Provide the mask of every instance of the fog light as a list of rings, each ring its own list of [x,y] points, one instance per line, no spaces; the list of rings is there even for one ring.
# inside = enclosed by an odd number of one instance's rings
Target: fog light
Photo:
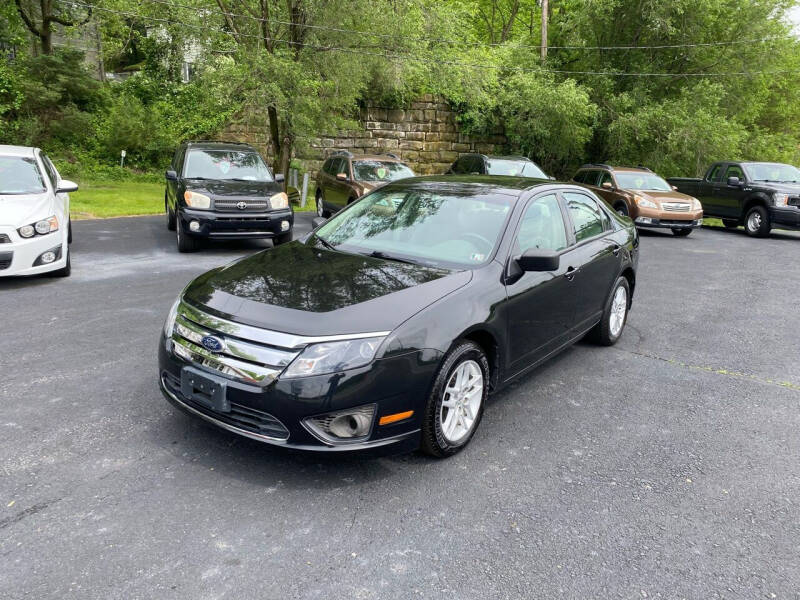
[[[44,253],[41,255],[41,262],[45,264],[53,263],[56,259],[56,255],[53,251],[49,251]]]
[[[281,230],[283,231],[287,231],[290,227],[290,225],[288,221],[285,220],[281,222]]]
[[[199,222],[195,220],[190,222],[189,227],[192,232],[198,232],[200,229],[200,224]]]
[[[315,436],[326,442],[334,444],[360,441],[368,437],[371,430],[376,406],[372,404],[366,406],[334,412],[305,419],[303,423]]]
[[[696,220],[696,224],[697,226],[701,226],[703,222],[703,219],[701,218]]]
[[[59,245],[44,252],[37,257],[32,266],[39,266],[43,265],[50,264],[58,260],[62,257],[62,247],[63,246]]]
[[[652,219],[648,217],[638,217],[635,222],[641,224],[652,224]]]

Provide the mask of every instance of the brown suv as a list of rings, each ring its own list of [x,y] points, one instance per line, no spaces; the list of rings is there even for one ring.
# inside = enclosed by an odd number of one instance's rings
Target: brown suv
[[[323,164],[316,178],[316,207],[318,216],[326,216],[337,211],[366,193],[386,183],[400,179],[414,176],[413,171],[394,154],[372,155],[354,155],[350,152],[342,151],[331,155]]]
[[[668,228],[677,236],[688,236],[692,230],[702,224],[703,213],[701,204],[697,199],[679,192],[662,178],[645,167],[615,167],[604,164],[588,164],[582,166],[574,176],[573,181],[590,189],[601,197],[620,214],[631,218],[637,227],[652,228]]]

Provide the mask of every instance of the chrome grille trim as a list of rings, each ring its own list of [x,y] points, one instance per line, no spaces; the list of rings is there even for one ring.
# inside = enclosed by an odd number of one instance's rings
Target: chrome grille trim
[[[237,323],[205,313],[184,302],[180,302],[178,313],[193,322],[203,327],[223,335],[264,344],[278,348],[298,351],[312,343],[382,337],[389,335],[392,331],[365,332],[323,336],[307,336],[297,335],[254,327]]]
[[[662,202],[661,206],[664,211],[675,212],[689,212],[691,209],[691,203],[669,202]]]
[[[268,202],[264,200],[214,200],[215,208],[219,210],[227,210],[246,213],[246,212],[261,211],[267,210],[270,206]],[[247,204],[245,208],[241,209],[237,206],[241,202]]]
[[[219,372],[224,375],[243,381],[262,385],[270,383],[275,380],[283,368],[275,369],[234,359],[226,355],[213,353],[173,333],[172,342],[172,348],[176,355],[188,361]]]

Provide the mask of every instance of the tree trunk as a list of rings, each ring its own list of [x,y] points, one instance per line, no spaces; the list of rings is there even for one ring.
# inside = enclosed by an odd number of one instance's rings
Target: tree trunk
[[[541,60],[545,61],[547,57],[548,45],[548,34],[549,0],[542,0],[541,42]]]
[[[284,191],[286,191],[288,186],[290,159],[292,148],[292,142],[290,136],[285,136],[283,140],[281,155],[281,171],[284,175]]]

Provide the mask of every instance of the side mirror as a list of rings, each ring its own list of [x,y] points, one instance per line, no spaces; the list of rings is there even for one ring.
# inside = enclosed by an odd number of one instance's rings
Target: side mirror
[[[610,182],[605,182],[602,184],[602,188],[610,190],[613,190],[614,188],[613,184]]]
[[[535,248],[527,249],[520,257],[516,258],[516,262],[523,271],[544,272],[558,270],[560,263],[560,255],[554,251]]]
[[[677,186],[672,185],[671,187],[673,191],[678,191],[678,190]]]
[[[178,179],[176,171],[172,170],[167,170],[165,174],[166,181],[167,180],[171,181],[175,181]]]
[[[344,173],[339,173],[336,175],[336,179],[340,181],[346,181],[349,179],[347,175]]]
[[[56,193],[65,193],[74,192],[78,190],[78,186],[75,182],[67,180],[61,180],[58,185]]]
[[[548,176],[548,179],[551,180],[555,181],[556,179],[556,177],[552,176]]]
[[[276,174],[274,177],[275,182],[280,183],[285,181],[285,175],[282,173],[278,173],[280,174]]]
[[[733,176],[728,178],[727,183],[728,186],[738,186],[742,183],[740,179],[735,176]]]
[[[312,227],[315,229],[326,223],[328,219],[327,219],[323,217],[315,217],[312,221]]]

